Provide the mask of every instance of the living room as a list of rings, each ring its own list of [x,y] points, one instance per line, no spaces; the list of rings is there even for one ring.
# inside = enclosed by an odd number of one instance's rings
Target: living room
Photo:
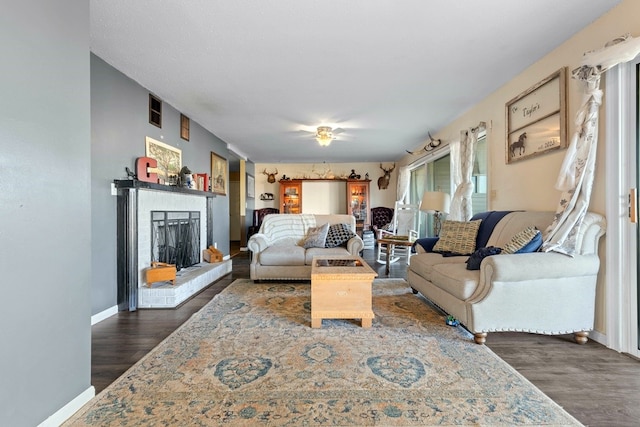
[[[21,283],[6,290],[9,303],[2,317],[10,327],[2,331],[3,342],[12,350],[2,355],[4,385],[2,389],[3,420],[12,425],[38,425],[65,407],[75,408],[93,397],[90,378],[91,318],[97,321],[117,312],[117,265],[115,201],[110,188],[114,179],[127,179],[125,167],[133,168],[135,158],[145,156],[145,136],[171,143],[182,150],[182,162],[195,172],[210,171],[210,151],[228,158],[238,153],[224,141],[192,119],[189,141],[167,136],[179,132],[181,111],[167,102],[163,105],[163,128],[148,124],[148,95],[154,91],[162,98],[162,87],[151,91],[135,81],[90,52],[89,6],[82,2],[69,0],[64,8],[40,1],[14,7],[0,31],[14,45],[6,46],[8,58],[13,58],[3,85],[2,117],[3,141],[3,211],[7,219],[0,231],[7,243],[2,251],[9,282]],[[489,200],[490,209],[556,210],[560,193],[554,187],[566,150],[561,150],[510,164],[505,161],[505,103],[562,67],[577,68],[584,52],[596,49],[624,33],[640,34],[639,5],[633,0],[623,1],[514,78],[437,130],[431,130],[433,137],[449,143],[460,139],[460,132],[482,122],[487,123]],[[634,316],[618,300],[629,288],[619,290],[610,285],[618,277],[628,282],[627,269],[612,248],[610,231],[600,244],[600,268],[593,339],[619,351],[630,352],[619,342],[627,340],[621,324]],[[597,149],[598,162],[589,210],[608,216],[614,195],[605,179],[620,169],[610,163],[610,147],[603,142]],[[372,205],[394,205],[396,175],[392,175],[388,190],[378,190],[375,182],[382,173],[378,162],[326,162],[339,174],[353,169],[362,174],[369,172],[376,198]],[[247,158],[244,171],[255,177],[255,194],[276,192],[277,184],[268,184],[261,171],[279,168],[281,174],[303,173],[297,163],[265,162]],[[212,199],[217,222],[211,233],[221,252],[229,256],[229,199],[223,195]],[[579,84],[568,78],[568,133],[574,130],[573,121],[582,97]],[[395,163],[397,168],[413,164],[420,157],[402,153],[383,162],[385,168]],[[610,132],[603,104],[600,122],[600,140],[605,142]],[[253,209],[265,206],[258,198],[246,200],[247,224]],[[308,162],[306,172],[311,173],[313,166],[322,167],[324,161]],[[68,29],[67,36],[59,36],[60,28]],[[33,29],[37,28],[37,43],[33,43]],[[410,149],[419,150],[425,144],[420,142]],[[33,254],[46,253],[44,260]],[[27,182],[32,191],[24,192]],[[45,211],[48,221],[41,221]],[[29,301],[29,306],[17,302]]]

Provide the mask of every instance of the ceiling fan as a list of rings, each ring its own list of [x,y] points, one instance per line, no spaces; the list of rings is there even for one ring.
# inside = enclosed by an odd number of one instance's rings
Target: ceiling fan
[[[320,145],[324,147],[329,146],[334,139],[336,139],[336,135],[337,135],[345,131],[341,128],[335,128],[335,129],[330,126],[323,126],[325,125],[316,127],[315,132],[304,130],[306,132],[313,133],[313,136]]]

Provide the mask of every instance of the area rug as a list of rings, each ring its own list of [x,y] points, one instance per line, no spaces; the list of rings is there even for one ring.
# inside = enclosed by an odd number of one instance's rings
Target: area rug
[[[446,326],[443,317],[401,279],[374,280],[373,309],[376,317],[371,328],[362,328],[358,319],[324,320],[321,329],[310,328],[310,284],[256,284],[241,278],[230,285],[144,358],[86,405],[65,424],[69,426],[140,426],[144,425],[197,426],[221,425],[238,426],[307,426],[542,425],[581,425],[575,419],[487,348],[474,343],[470,334],[462,328]]]

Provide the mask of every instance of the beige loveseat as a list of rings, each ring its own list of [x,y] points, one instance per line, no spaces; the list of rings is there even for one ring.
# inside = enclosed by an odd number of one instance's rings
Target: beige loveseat
[[[361,238],[355,234],[356,225],[355,216],[338,214],[328,215],[300,214],[272,214],[265,217],[258,233],[251,236],[248,242],[248,248],[252,253],[252,258],[250,266],[250,276],[252,280],[310,280],[311,276],[312,258],[317,255],[359,255],[364,248],[364,244]],[[347,224],[354,235],[344,245],[332,248],[316,247],[304,249],[303,242],[308,233],[309,228],[327,224]]]
[[[410,286],[429,300],[460,321],[474,336],[476,343],[484,344],[488,332],[515,331],[543,334],[563,334],[574,333],[577,343],[586,343],[589,330],[593,330],[597,275],[599,270],[598,243],[605,230],[605,221],[603,216],[588,212],[578,233],[576,255],[572,257],[560,253],[546,252],[503,254],[488,256],[481,261],[480,270],[468,270],[466,263],[468,256],[457,256],[445,257],[438,253],[426,252],[421,245],[416,245],[417,254],[411,257],[407,277]],[[483,233],[485,241],[478,243],[483,246],[503,247],[516,234],[527,227],[534,226],[544,232],[553,219],[554,212],[519,211],[508,213],[492,223],[488,219],[483,219],[478,237]]]

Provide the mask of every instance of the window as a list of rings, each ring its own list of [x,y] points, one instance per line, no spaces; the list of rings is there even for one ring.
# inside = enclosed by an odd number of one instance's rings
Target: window
[[[189,141],[190,133],[190,119],[186,116],[182,114],[180,116],[180,135],[182,139]]]
[[[162,101],[158,98],[151,94],[149,94],[149,123],[150,123],[160,128],[162,127]]]

